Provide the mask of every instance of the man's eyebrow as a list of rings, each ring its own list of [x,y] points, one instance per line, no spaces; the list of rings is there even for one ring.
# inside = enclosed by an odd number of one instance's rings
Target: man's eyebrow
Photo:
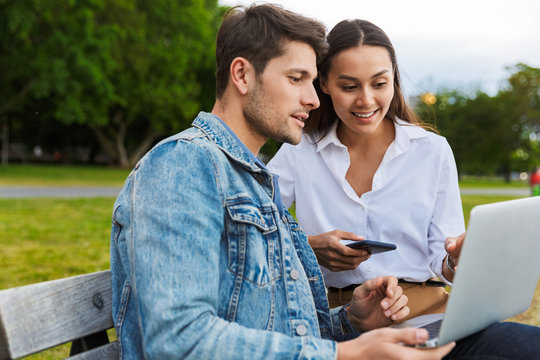
[[[308,70],[301,68],[292,68],[287,71],[290,73],[297,73],[302,75],[303,76],[307,76],[316,77],[316,75],[311,74]]]
[[[357,78],[356,78],[352,76],[344,75],[340,75],[336,78],[346,80],[357,81]],[[384,74],[389,72],[389,70],[388,69],[384,69],[371,76],[372,80],[374,78],[376,78]]]

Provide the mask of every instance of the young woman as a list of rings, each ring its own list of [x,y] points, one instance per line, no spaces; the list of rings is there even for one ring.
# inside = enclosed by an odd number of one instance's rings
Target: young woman
[[[465,229],[455,163],[451,149],[446,140],[418,121],[404,100],[394,48],[386,34],[372,23],[362,20],[345,20],[336,25],[328,35],[329,51],[319,66],[319,81],[316,85],[321,103],[320,108],[311,112],[302,142],[296,146],[284,144],[267,167],[278,175],[282,198],[287,208],[295,201],[297,219],[304,230],[310,235],[309,241],[322,267],[331,307],[348,303],[356,286],[378,275],[398,276],[409,299],[410,317],[431,313],[444,312],[447,296],[443,283],[451,284],[463,237],[449,238],[463,233]],[[364,238],[397,244],[396,250],[370,256],[366,252],[346,247],[340,240],[360,240]],[[444,281],[433,281],[434,276]]]

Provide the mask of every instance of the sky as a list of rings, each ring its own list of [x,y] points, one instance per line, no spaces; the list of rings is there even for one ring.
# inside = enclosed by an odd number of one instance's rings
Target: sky
[[[408,96],[445,89],[458,89],[472,92],[480,90],[492,95],[504,86],[504,80],[511,74],[507,68],[521,62],[533,67],[540,67],[540,1],[536,0],[380,0],[335,0],[329,1],[307,0],[274,0],[268,2],[280,4],[285,8],[322,21],[329,31],[340,20],[354,18],[369,20],[383,29],[391,39],[395,49],[405,92]],[[234,0],[218,0],[221,5],[249,5],[254,1]]]

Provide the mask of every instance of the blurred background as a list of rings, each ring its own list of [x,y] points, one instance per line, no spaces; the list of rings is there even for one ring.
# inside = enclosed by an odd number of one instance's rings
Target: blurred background
[[[221,17],[227,7],[251,2],[228,0],[156,0],[151,2],[120,0],[37,0],[11,1],[1,0],[0,5],[0,107],[1,159],[3,165],[22,163],[95,164],[129,169],[157,141],[188,127],[199,110],[210,110],[214,99],[214,41]],[[370,20],[385,30],[395,45],[404,83],[406,96],[423,119],[434,124],[449,141],[454,151],[460,175],[500,176],[509,182],[512,178],[524,179],[540,162],[540,21],[540,3],[533,0],[497,1],[352,1],[336,0],[329,4],[303,0],[278,0],[284,7],[322,20],[329,29],[342,19],[356,17]],[[269,159],[280,145],[270,141],[262,150],[262,159]]]

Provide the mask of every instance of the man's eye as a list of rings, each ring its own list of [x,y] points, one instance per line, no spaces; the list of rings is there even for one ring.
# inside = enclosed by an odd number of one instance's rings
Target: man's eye
[[[301,81],[301,78],[293,76],[289,76],[289,79],[292,81],[290,82],[297,83]]]

